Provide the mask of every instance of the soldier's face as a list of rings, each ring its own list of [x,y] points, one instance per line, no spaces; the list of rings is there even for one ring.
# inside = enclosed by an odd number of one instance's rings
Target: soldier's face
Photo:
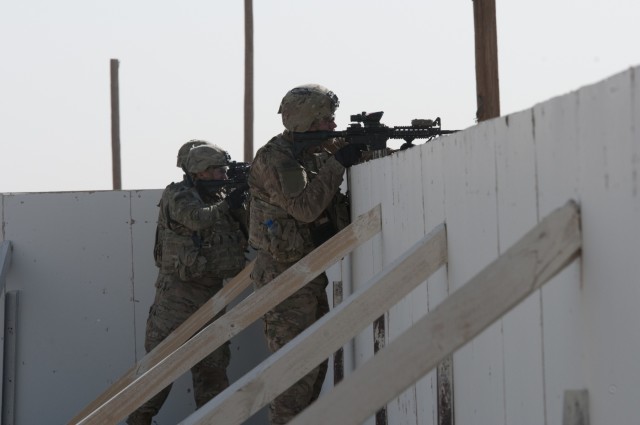
[[[227,171],[227,167],[208,167],[205,171],[198,173],[197,178],[200,180],[208,181],[217,180],[228,180]]]
[[[332,115],[332,116],[325,118],[314,123],[309,130],[310,131],[330,131],[334,130],[337,126],[335,122],[335,116]]]

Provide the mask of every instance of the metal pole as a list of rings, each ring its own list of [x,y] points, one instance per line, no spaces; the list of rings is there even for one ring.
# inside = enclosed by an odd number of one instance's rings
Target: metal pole
[[[475,46],[476,79],[477,89],[477,110],[476,117],[478,122],[500,116],[499,87],[497,45],[496,12],[495,0],[472,0],[474,9]]]
[[[119,66],[119,61],[116,59],[110,59],[111,91],[111,125],[112,147],[112,164],[113,186],[113,190],[118,190],[122,189],[121,178],[120,138],[119,105],[119,76],[118,72]]]
[[[245,82],[244,105],[244,162],[251,162],[253,158],[253,118],[254,114],[253,107],[253,71],[254,66],[253,49],[253,23],[252,0],[245,0]]]

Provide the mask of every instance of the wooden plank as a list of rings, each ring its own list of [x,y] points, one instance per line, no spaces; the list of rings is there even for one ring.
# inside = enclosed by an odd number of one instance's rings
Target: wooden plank
[[[387,215],[392,215],[393,211],[384,202],[384,182],[392,176],[386,174],[385,168],[380,164],[389,159],[381,159],[376,161],[371,161],[352,167],[349,171],[349,187],[358,189],[350,191],[352,213],[357,214],[368,210],[374,205],[380,203],[385,221],[383,225],[383,231],[361,246],[354,250],[348,258],[351,266],[351,294],[366,285],[374,275],[382,270],[382,256],[385,237],[384,232],[387,227]],[[351,367],[346,369],[347,374],[356,369],[374,355],[374,333],[370,327],[368,327],[355,337],[348,347],[352,350],[350,357],[346,352],[345,361],[351,360]],[[375,417],[366,420],[362,425],[375,425]]]
[[[70,424],[79,423],[92,412],[113,397],[146,372],[155,366],[177,349],[202,328],[233,300],[245,290],[251,283],[250,274],[253,268],[254,261],[252,261],[208,301],[157,346],[131,368],[119,379],[70,420]]]
[[[333,380],[334,386],[343,380],[344,376],[344,348],[341,346],[334,352],[333,357]],[[338,306],[343,302],[343,286],[342,281],[333,281],[333,307],[334,309]]]
[[[586,313],[583,302],[582,273],[582,264],[585,260],[581,258],[568,267],[540,291],[542,328],[544,410],[546,423],[559,423],[562,410],[562,399],[564,390],[568,388],[583,388],[587,385],[586,377],[590,374],[582,361],[576,361],[586,354],[584,337],[588,335],[584,318]],[[570,198],[580,199],[579,187],[580,183],[580,144],[581,137],[578,133],[578,106],[580,102],[577,92],[536,105],[533,109],[532,124],[535,143],[537,199],[539,218],[544,216]],[[584,216],[585,212],[583,202],[582,223],[585,223]]]
[[[367,326],[381,314],[399,301],[434,272],[446,263],[447,251],[445,226],[440,225],[397,259],[372,278],[370,284],[356,292],[338,307],[312,325],[300,335],[230,387],[217,398],[213,400],[182,422],[183,425],[210,423],[239,424],[296,382],[339,347]]]
[[[437,370],[428,373],[423,380],[416,383],[416,390],[418,406],[416,423],[423,425],[453,425],[454,404],[453,379],[453,356],[448,356],[438,365]],[[454,134],[433,140],[421,147],[422,153],[423,209],[425,228],[432,228],[434,224],[445,221],[444,152],[444,144],[453,144],[453,138],[458,138],[461,134]],[[428,310],[421,315],[414,314],[415,320],[432,310],[449,295],[449,284],[446,267],[442,269],[429,278],[425,285],[427,294]],[[419,303],[423,305],[423,300],[419,299]],[[419,311],[416,306],[415,313]]]
[[[533,133],[533,110],[529,110],[493,120],[497,127],[495,144],[496,150],[498,225],[498,244],[500,252],[514,243],[538,222],[537,207],[535,157],[535,147]],[[503,317],[502,322],[504,386],[503,394],[505,409],[504,420],[505,424],[536,425],[545,423],[542,350],[533,347],[542,347],[542,325],[540,291],[531,295]],[[527,379],[522,379],[522,370],[527,370]]]
[[[422,192],[422,162],[420,145],[409,149],[395,153],[389,158],[389,164],[390,186],[388,190],[391,196],[390,206],[393,210],[393,224],[392,231],[386,233],[384,247],[384,263],[387,264],[401,255],[427,233],[424,224],[424,218]],[[417,287],[390,309],[387,315],[386,344],[408,329],[415,321],[426,314],[428,305],[426,281]],[[418,398],[415,387],[411,387],[386,405],[386,418],[381,413],[378,425],[416,422]],[[441,224],[443,220],[435,224]]]
[[[217,320],[209,325],[183,345],[145,373],[78,423],[83,424],[102,424],[116,423],[134,410],[225,342],[243,330],[267,312],[343,257],[354,248],[380,231],[381,227],[380,206],[362,215],[328,241],[288,269],[267,285],[261,288]]]
[[[445,143],[445,206],[450,252],[450,260],[447,268],[450,293],[459,288],[500,255],[498,244],[499,235],[498,228],[496,166],[495,142],[497,137],[496,125],[499,120],[490,120],[457,134],[452,143]],[[455,418],[457,422],[499,425],[505,425],[504,412],[503,343],[502,322],[495,323],[480,336],[453,354],[455,398]]]
[[[630,412],[638,412],[638,394],[623,388],[636,388],[640,379],[637,354],[640,350],[640,334],[634,324],[640,322],[640,310],[638,306],[638,286],[640,271],[640,197],[637,192],[638,176],[640,161],[640,139],[637,124],[640,111],[634,108],[636,102],[638,73],[631,70],[612,77],[603,82],[580,90],[578,114],[580,201],[583,206],[583,218],[586,249],[583,256],[580,300],[584,308],[582,317],[586,334],[583,358],[583,373],[589,377],[583,383],[573,382],[563,388],[589,388],[594,405],[591,419],[592,423],[625,423],[630,421]],[[632,337],[619,337],[631,333]]]
[[[470,341],[536,289],[545,283],[577,256],[581,247],[580,219],[576,203],[571,202],[548,216],[514,245],[426,316],[328,394],[321,398],[295,418],[289,425],[318,425],[330,423],[359,424],[380,406],[387,402],[436,366],[441,359]]]

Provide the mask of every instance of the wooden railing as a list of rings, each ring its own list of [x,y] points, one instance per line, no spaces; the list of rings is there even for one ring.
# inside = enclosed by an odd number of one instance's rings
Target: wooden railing
[[[157,355],[157,360],[153,362],[142,360],[145,365],[138,365],[95,401],[88,406],[69,423],[74,424],[114,424],[121,420],[180,376],[205,357],[328,268],[381,230],[381,207],[377,206],[367,213],[360,216],[352,223],[328,241],[281,274],[267,285],[262,287],[169,354],[164,356]],[[216,314],[202,313],[209,320]],[[170,336],[171,340],[179,338]],[[248,276],[249,270],[244,272]],[[196,314],[200,314],[201,308]]]
[[[446,263],[447,257],[446,233],[444,225],[440,225],[400,257],[371,279],[361,290],[354,293],[334,309],[257,367],[186,419],[182,424],[218,423],[228,425],[240,424],[305,375],[377,318],[384,313]],[[323,423],[343,423],[339,421]]]
[[[580,254],[581,245],[580,218],[576,203],[571,202],[549,215],[497,259],[342,382],[295,418],[291,425],[324,424],[328,423],[359,424],[424,376],[442,360],[467,343],[549,280]],[[289,387],[404,297],[447,261],[446,230],[441,224],[346,300],[281,349],[182,422],[186,425],[211,423],[240,424]],[[116,423],[207,355],[381,229],[380,206],[354,220],[351,225],[221,317],[131,382],[77,423],[84,424]]]
[[[582,243],[578,207],[573,202],[550,214],[502,255],[405,332],[326,395],[310,406],[293,420],[289,425],[351,424],[360,424],[373,414],[378,408],[396,397],[435,367],[439,361],[467,343],[553,277],[574,259],[580,252]]]
[[[424,376],[443,359],[468,342],[549,280],[577,256],[581,248],[580,220],[577,206],[571,202],[564,207],[550,214],[502,255],[408,330],[379,352],[368,362],[295,418],[291,425],[359,424]],[[370,280],[363,290],[357,292],[257,367],[182,422],[182,425],[223,423],[227,425],[239,424],[290,386],[402,298],[446,262],[446,234],[443,226],[439,226],[399,258]]]

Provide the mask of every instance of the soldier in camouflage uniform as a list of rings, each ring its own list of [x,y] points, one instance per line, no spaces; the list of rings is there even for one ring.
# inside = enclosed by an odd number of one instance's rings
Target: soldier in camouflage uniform
[[[211,144],[203,144],[189,149],[185,167],[187,174],[184,182],[168,186],[161,198],[158,234],[161,240],[155,250],[160,269],[155,298],[147,322],[145,341],[145,349],[149,352],[222,288],[224,279],[235,276],[245,265],[246,239],[239,213],[244,207],[247,194],[244,188],[239,188],[228,193],[223,185],[209,185],[207,190],[200,189],[203,182],[215,183],[227,179],[226,172],[230,157],[223,149]],[[231,356],[228,342],[191,368],[195,401],[198,409],[226,388],[229,384],[226,371]],[[127,425],[149,425],[169,395],[170,385],[129,416]]]
[[[323,86],[312,84],[297,87],[288,92],[282,100],[279,112],[286,131],[272,139],[258,151],[252,164],[249,180],[251,196],[249,242],[257,251],[256,262],[251,276],[256,288],[264,286],[310,252],[348,222],[348,206],[339,190],[346,167],[353,165],[360,156],[360,146],[329,139],[324,145],[308,149],[295,157],[293,151],[293,132],[332,130],[336,127],[334,114],[339,102],[337,96]],[[322,273],[264,316],[266,338],[270,351],[276,351],[330,310],[326,294],[327,276]],[[270,406],[270,420],[272,424],[285,424],[318,397],[326,374],[327,365],[325,361],[273,401]]]
[[[159,269],[158,276],[155,285],[156,288],[164,287],[170,276],[162,272],[161,268],[162,264],[162,242],[165,229],[167,229],[167,214],[165,211],[165,206],[168,205],[169,199],[174,196],[177,192],[192,185],[190,178],[187,174],[186,169],[186,162],[189,151],[194,147],[208,144],[206,141],[193,139],[181,146],[178,152],[177,159],[177,167],[185,171],[182,181],[170,183],[164,190],[157,206],[159,210],[158,215],[155,237],[154,249],[153,253],[156,267]]]

